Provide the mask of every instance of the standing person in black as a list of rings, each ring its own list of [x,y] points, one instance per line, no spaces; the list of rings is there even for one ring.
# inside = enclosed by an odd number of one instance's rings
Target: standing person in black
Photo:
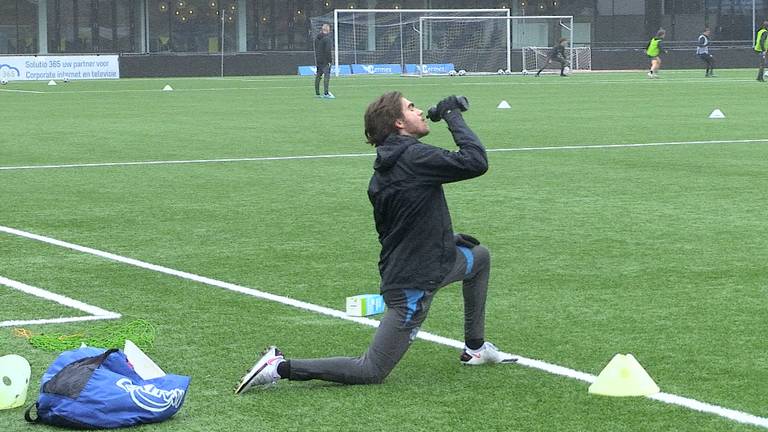
[[[696,51],[696,55],[706,63],[706,68],[705,77],[714,77],[714,59],[709,51],[709,47],[711,42],[710,37],[711,32],[709,27],[705,27],[704,30],[698,38]]]
[[[483,175],[488,169],[487,155],[484,147],[465,122],[461,114],[462,102],[454,95],[437,104],[437,113],[448,125],[458,150],[453,152],[423,143],[418,139],[429,134],[429,127],[421,111],[398,91],[385,94],[369,105],[365,114],[365,133],[368,142],[376,147],[377,155],[368,191],[381,247],[379,266],[381,281],[380,287],[387,309],[366,353],[358,357],[338,357],[315,359],[286,359],[276,347],[271,346],[243,378],[235,391],[238,395],[255,386],[266,387],[283,378],[300,381],[317,379],[348,384],[373,384],[382,382],[405,354],[427,316],[434,296],[440,288],[456,281],[463,281],[465,346],[458,360],[465,365],[475,365],[516,362],[516,358],[500,351],[491,343],[485,341],[485,307],[490,268],[490,251],[471,236],[454,233],[442,184],[466,180]]]
[[[566,67],[569,67],[569,63],[566,57],[565,52],[565,48],[567,44],[567,38],[560,38],[558,42],[555,46],[550,49],[546,63],[546,64],[534,75],[538,77],[542,71],[554,61],[559,62],[561,66],[560,71],[560,76],[567,76],[564,72]]]
[[[320,80],[324,75],[324,89],[323,98],[332,99],[336,98],[333,94],[329,92],[329,86],[332,58],[332,41],[329,24],[323,24],[315,40],[314,46],[315,50],[316,64],[315,90],[316,96],[320,97]]]

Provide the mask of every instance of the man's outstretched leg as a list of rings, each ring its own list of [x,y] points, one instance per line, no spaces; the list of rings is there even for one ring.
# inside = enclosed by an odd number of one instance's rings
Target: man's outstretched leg
[[[539,69],[535,75],[536,77],[540,76],[541,72],[550,64],[552,60],[548,58],[546,64],[543,65],[542,68]]]
[[[286,360],[281,352],[275,347],[270,347],[243,378],[235,391],[239,395],[254,386],[269,385],[282,378],[300,381],[316,379],[347,384],[377,384],[383,381],[405,354],[427,315],[434,292],[413,289],[388,291],[384,295],[388,308],[366,353],[359,357],[338,357],[315,359],[294,359]]]

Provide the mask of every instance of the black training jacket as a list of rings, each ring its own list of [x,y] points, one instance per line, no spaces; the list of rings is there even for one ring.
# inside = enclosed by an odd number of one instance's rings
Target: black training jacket
[[[332,63],[332,33],[325,34],[321,32],[317,35],[314,48],[315,48],[316,62],[317,65],[324,65]]]
[[[368,194],[373,207],[376,227],[382,247],[379,262],[382,292],[395,289],[415,289],[434,290],[453,268],[457,253],[451,220],[443,189],[442,184],[473,178],[484,174],[488,168],[486,151],[478,138],[468,127],[459,111],[451,111],[444,116],[459,150],[454,152],[422,143],[414,137],[392,134],[376,148],[377,156],[374,165],[374,173],[370,181]]]

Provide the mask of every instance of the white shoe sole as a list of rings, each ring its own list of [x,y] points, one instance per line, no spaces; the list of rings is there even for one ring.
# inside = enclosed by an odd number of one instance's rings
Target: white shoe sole
[[[244,375],[235,391],[235,394],[241,394],[253,387],[252,381],[256,378],[261,371],[269,365],[270,360],[277,358],[269,353],[274,349],[278,352],[280,352],[273,347],[269,347],[256,364]],[[275,383],[271,382],[266,384],[261,384],[265,387]]]

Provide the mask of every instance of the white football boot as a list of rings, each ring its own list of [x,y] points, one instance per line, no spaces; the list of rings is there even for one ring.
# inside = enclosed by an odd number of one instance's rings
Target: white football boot
[[[510,363],[517,362],[518,359],[510,354],[499,351],[496,346],[489,342],[485,342],[478,350],[471,350],[465,346],[460,357],[461,363],[465,365],[478,365],[487,364]]]
[[[277,374],[277,367],[281,362],[285,361],[283,353],[278,350],[276,346],[269,346],[266,350],[255,364],[246,374],[241,380],[235,391],[235,394],[241,394],[256,386],[266,387],[276,383],[281,377]]]

